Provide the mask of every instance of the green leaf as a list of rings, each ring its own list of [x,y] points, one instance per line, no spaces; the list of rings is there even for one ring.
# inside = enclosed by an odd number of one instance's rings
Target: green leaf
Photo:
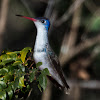
[[[6,54],[12,55],[17,54],[21,53],[19,52],[21,51],[16,51],[12,52],[7,52]]]
[[[11,54],[13,55],[9,55],[11,59],[16,61],[17,59],[18,61],[18,56],[15,54]]]
[[[41,86],[38,84],[38,87],[41,92],[42,92]]]
[[[6,100],[6,91],[0,91],[0,99],[2,100]]]
[[[11,65],[15,66],[19,66],[17,67],[22,70],[24,72],[25,71],[25,67],[23,66],[21,61],[16,61]]]
[[[39,84],[43,89],[44,91],[47,85],[47,77],[45,75],[41,74],[40,74],[38,78]]]
[[[11,100],[13,95],[13,89],[12,91],[11,87],[10,87],[5,90],[7,91],[9,98],[9,100]]]
[[[4,65],[13,61],[13,59],[12,58],[8,58],[6,59],[1,62],[0,61],[0,65]]]
[[[3,89],[5,89],[7,86],[5,82],[4,81],[0,81],[0,90]]]
[[[50,75],[49,70],[46,68],[42,70],[41,73],[45,75]]]
[[[2,77],[1,76],[0,81],[3,81],[4,78]]]
[[[8,83],[6,82],[9,81],[9,82],[13,80],[14,78],[14,76],[9,74],[6,74],[4,78],[4,82]]]
[[[27,85],[27,90],[25,91],[30,90],[30,85]]]
[[[24,64],[25,60],[26,56],[29,50],[30,52],[32,48],[28,47],[24,48],[21,52],[21,59]]]
[[[4,68],[0,69],[0,75],[6,75],[4,74],[8,73],[8,69],[7,68]]]
[[[4,50],[3,49],[2,54],[4,54],[8,51],[6,50]]]
[[[22,70],[20,69],[16,69],[14,75],[16,76],[14,77],[19,77],[19,79],[22,75],[23,76]]]
[[[4,54],[0,56],[0,60],[2,60],[2,61],[10,57],[9,56],[9,55]]]
[[[17,77],[12,85],[12,87],[14,91],[18,88],[19,84],[19,77]]]
[[[4,62],[0,62],[0,65],[3,66],[6,64]]]
[[[20,88],[25,87],[24,82],[24,76],[22,76],[19,80],[19,86],[22,87]]]
[[[37,68],[42,65],[42,62],[38,62],[36,65]]]
[[[20,61],[15,61],[13,64],[13,66],[16,66],[22,64],[22,62]]]
[[[16,73],[15,72],[16,67],[11,65],[8,65],[7,67],[9,72],[12,74]]]
[[[21,63],[18,67],[22,70],[21,71],[25,72],[25,68]]]
[[[38,78],[39,83],[38,87],[40,90],[41,92],[41,87],[42,87],[44,91],[47,85],[47,75],[51,75],[50,74],[47,68],[46,68],[42,70],[41,73]]]
[[[35,75],[36,69],[34,69],[33,69],[31,74],[30,72],[30,77],[29,78],[30,82],[33,82]]]
[[[4,61],[12,59],[10,60],[17,60],[18,58],[17,54],[13,54],[13,51],[12,54],[4,54],[0,56],[0,60]]]

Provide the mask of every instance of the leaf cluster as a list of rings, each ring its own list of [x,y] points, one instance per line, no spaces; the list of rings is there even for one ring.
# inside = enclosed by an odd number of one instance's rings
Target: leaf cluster
[[[38,82],[38,86],[40,90],[40,91],[45,90],[47,83],[47,77],[45,76],[49,75],[49,73],[48,69],[45,69],[41,71],[39,71],[39,66],[42,65],[42,62],[37,62],[39,63],[35,64],[32,56],[33,52],[32,54],[32,48],[28,47],[25,48],[20,51],[9,52],[7,51],[3,51],[0,57],[0,99],[5,100],[12,100],[10,99],[17,97],[15,98],[19,98],[19,93],[22,92],[24,93],[29,92],[30,88],[30,84],[35,80]],[[38,75],[36,74],[41,73]]]

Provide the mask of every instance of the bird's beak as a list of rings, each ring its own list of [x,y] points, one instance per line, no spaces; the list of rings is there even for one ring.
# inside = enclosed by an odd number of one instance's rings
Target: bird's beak
[[[15,15],[17,16],[25,18],[33,21],[38,21],[36,19],[28,17],[21,15]]]

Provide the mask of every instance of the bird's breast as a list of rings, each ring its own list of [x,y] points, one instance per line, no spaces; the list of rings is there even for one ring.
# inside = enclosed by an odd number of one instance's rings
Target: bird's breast
[[[36,63],[41,62],[42,62],[42,66],[40,66],[40,68],[41,70],[45,68],[47,67],[45,66],[50,66],[50,65],[47,58],[47,54],[44,52],[39,53],[41,52],[37,53],[39,52],[35,52],[33,56]]]
[[[53,71],[55,73],[56,72],[54,67],[52,65],[52,63],[51,63],[49,58],[47,54],[44,52],[39,53],[35,52],[33,56],[34,56],[34,59],[36,63],[41,62],[42,62],[42,65],[38,68],[41,70],[45,69],[43,68],[48,68],[49,72],[53,74]]]
[[[61,80],[60,81],[60,77],[55,68],[52,64],[52,63],[49,58],[47,54],[45,53],[47,52],[40,52],[42,53],[35,52],[33,56],[36,63],[41,62],[42,62],[42,65],[38,68],[41,70],[45,69],[43,68],[48,68],[49,72],[54,79],[60,84],[62,85],[63,84]]]

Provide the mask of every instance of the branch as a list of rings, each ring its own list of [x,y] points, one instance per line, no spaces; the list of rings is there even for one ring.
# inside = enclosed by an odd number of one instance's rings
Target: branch
[[[64,49],[62,48],[66,46],[67,47],[67,51],[71,49],[70,48],[75,46],[76,41],[78,32],[79,24],[80,24],[80,20],[81,6],[79,10],[78,8],[74,13],[72,21],[71,32],[70,30],[69,36],[65,36],[63,41],[64,41],[62,44],[61,49]],[[63,56],[61,52],[59,57],[61,58]],[[66,34],[65,33],[65,35],[66,35]]]
[[[93,89],[100,90],[100,81],[94,80],[83,81],[73,80],[68,80],[68,84],[70,84],[71,90],[70,91],[70,95],[68,96],[63,94],[63,97],[62,95],[61,100],[80,100],[81,95],[81,91],[82,87],[84,89],[91,89],[92,90]]]
[[[93,38],[89,39],[88,39],[85,41],[81,43],[77,46],[73,48],[72,48],[68,51],[65,52],[67,53],[64,53],[62,57],[61,56],[60,61],[61,65],[63,65],[71,59],[86,49],[98,43],[100,43],[100,35],[97,36]],[[67,49],[66,47],[65,49]],[[61,52],[62,52],[62,51],[61,50]]]
[[[72,14],[73,14],[76,9],[78,9],[78,7],[86,0],[75,0],[75,2],[69,7],[68,11],[65,12],[61,18],[56,21],[55,26],[60,26],[63,22],[67,21]]]
[[[100,52],[100,45],[99,45],[95,46],[95,47],[92,51],[90,55],[86,58],[81,58],[79,57],[78,61],[74,61],[77,63],[79,63],[79,66],[80,64],[83,69],[84,69],[88,67],[89,67],[89,65],[93,62],[96,57]]]
[[[100,10],[93,2],[92,0],[88,1],[87,2],[86,0],[85,5],[91,13],[94,13],[98,10]]]
[[[2,49],[3,35],[5,29],[7,17],[8,7],[9,0],[2,0],[1,5],[1,11],[0,15],[1,13],[0,17],[0,53],[2,51],[1,48]]]
[[[78,32],[79,27],[80,23],[80,17],[81,11],[81,7],[78,7],[80,8],[76,10],[73,16],[71,29],[69,35],[67,47],[69,49],[72,47],[74,47],[76,43]]]
[[[70,87],[72,87],[77,86],[81,88],[94,89],[100,89],[100,81],[94,80],[82,81],[72,80],[68,80],[69,85],[70,83]]]
[[[40,100],[50,100],[52,89],[52,85],[50,81],[48,79],[47,87],[45,91],[43,92],[42,99]]]
[[[0,24],[0,35],[3,34],[4,31],[7,18],[8,5],[9,1],[10,0],[2,0],[1,9]]]

